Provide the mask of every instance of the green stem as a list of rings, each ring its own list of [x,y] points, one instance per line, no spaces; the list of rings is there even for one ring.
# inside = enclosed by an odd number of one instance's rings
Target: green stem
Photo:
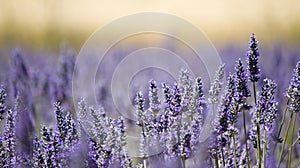
[[[264,142],[263,140],[264,144],[263,151],[263,157],[262,155],[263,160],[263,164],[262,162],[264,168],[265,166],[265,160],[266,156],[267,144],[267,139],[266,130],[264,130]]]
[[[215,157],[215,164],[216,168],[219,168],[218,158],[218,154],[216,152]]]
[[[145,152],[143,155],[144,155],[143,160],[143,167],[146,168],[147,164],[147,157],[145,156]],[[145,142],[146,140],[146,136],[145,132],[144,123],[142,125],[142,132]]]
[[[257,129],[256,127],[257,131],[257,134],[256,139],[257,137],[256,141],[257,139],[257,159],[259,162],[258,167],[261,168],[261,153],[260,138],[260,125],[258,122],[256,125]],[[252,82],[253,86],[254,103],[256,106],[257,101],[256,94],[256,89],[255,82]],[[259,116],[257,112],[256,114],[256,118],[259,119]]]
[[[225,160],[223,147],[221,147],[221,148],[222,162],[224,168],[225,166]]]
[[[292,146],[294,147],[298,141],[299,139],[298,138],[294,141],[296,142],[293,142]]]
[[[144,159],[143,162],[143,168],[147,168],[146,165],[147,167],[146,163],[146,159]]]
[[[286,114],[288,107],[288,106],[290,99],[288,99],[288,100],[285,107],[284,112],[280,125],[279,130],[277,136],[277,138],[280,138],[280,136],[283,126],[285,119]],[[275,152],[278,142],[277,140],[274,146],[273,153]]]
[[[283,158],[282,158],[285,146],[287,139],[288,133],[291,125],[291,121],[293,117],[293,113],[291,113],[290,120],[289,118],[288,125],[287,130],[286,130],[284,139],[281,150],[279,160],[278,168],[279,168],[281,163],[282,163]]]
[[[293,146],[293,138],[294,136],[295,126],[297,115],[295,115],[292,128],[292,134],[289,150],[289,155],[288,164],[288,168],[291,168],[292,152]]]
[[[231,149],[231,143],[229,143],[231,142],[227,143],[227,146],[228,150]],[[231,139],[229,135],[228,134],[227,138],[229,141]],[[227,151],[227,157],[231,156],[230,155],[229,151],[228,153]]]
[[[236,144],[235,135],[233,135],[233,141],[234,145],[233,143],[234,147],[234,164],[235,168],[237,168],[237,163],[236,165],[237,160],[236,153]]]
[[[249,153],[248,150],[248,141],[246,140],[248,140],[247,136],[246,121],[245,112],[243,109],[243,117],[244,131],[246,142],[245,141],[246,149],[246,154],[247,164],[248,168],[250,168],[249,154],[247,153]]]
[[[181,157],[182,163],[182,167],[185,168],[185,160],[186,162],[185,158]]]

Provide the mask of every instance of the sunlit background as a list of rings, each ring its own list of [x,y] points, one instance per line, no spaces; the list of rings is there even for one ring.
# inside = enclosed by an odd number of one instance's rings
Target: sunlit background
[[[58,51],[61,43],[65,43],[74,50],[79,51],[81,47],[91,34],[99,28],[117,18],[131,14],[147,11],[162,12],[176,15],[187,20],[205,32],[212,42],[217,45],[221,45],[233,43],[247,42],[249,37],[250,33],[255,32],[261,42],[267,45],[279,41],[292,46],[297,46],[300,41],[300,1],[296,0],[291,0],[287,1],[283,0],[265,0],[239,1],[237,0],[225,1],[212,0],[214,1],[187,0],[183,1],[179,0],[121,0],[102,1],[96,0],[77,1],[69,0],[25,0],[21,1],[15,0],[2,0],[0,3],[0,48],[3,54],[12,48],[17,46],[33,50],[54,51]]]

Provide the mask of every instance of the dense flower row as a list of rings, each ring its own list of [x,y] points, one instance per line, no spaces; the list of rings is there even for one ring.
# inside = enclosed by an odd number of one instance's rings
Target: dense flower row
[[[0,144],[0,167],[124,167],[191,167],[269,167],[273,166],[292,167],[300,166],[295,149],[299,149],[298,144],[300,136],[294,137],[298,128],[297,119],[300,109],[300,61],[294,70],[293,75],[285,94],[286,108],[281,108],[277,96],[277,85],[273,79],[262,79],[259,63],[260,55],[256,38],[253,33],[250,38],[249,48],[246,54],[247,69],[245,68],[242,57],[236,61],[233,72],[226,74],[224,64],[220,65],[208,91],[205,91],[201,77],[193,78],[187,70],[182,70],[178,82],[171,85],[164,83],[158,85],[155,80],[150,80],[148,93],[137,92],[135,102],[136,125],[140,132],[139,157],[131,157],[128,151],[130,147],[127,141],[127,133],[131,131],[125,127],[130,126],[130,122],[121,117],[114,117],[107,114],[102,106],[96,107],[89,107],[83,99],[78,103],[78,112],[75,116],[71,96],[71,81],[74,65],[74,57],[68,52],[64,53],[58,71],[53,74],[46,73],[41,75],[29,69],[19,50],[15,50],[12,54],[12,72],[6,82],[0,89],[0,121],[1,125]],[[214,114],[218,115],[211,124],[213,129],[208,141],[201,140],[201,133],[206,131],[204,125],[208,116]],[[44,102],[54,102],[54,113],[42,112]],[[207,98],[204,93],[208,93]],[[283,109],[283,114],[279,113]]]

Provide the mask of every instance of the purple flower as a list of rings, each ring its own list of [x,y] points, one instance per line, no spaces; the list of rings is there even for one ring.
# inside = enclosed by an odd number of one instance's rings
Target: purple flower
[[[290,82],[289,86],[287,90],[286,95],[289,99],[290,103],[289,102],[288,109],[292,112],[299,112],[300,110],[300,62],[298,62],[295,69],[294,68],[293,76]]]
[[[154,119],[155,119],[157,114],[159,113],[160,109],[160,101],[158,95],[158,91],[156,83],[154,80],[152,80],[150,81],[149,92],[149,105],[150,105],[149,109],[153,118]]]
[[[0,122],[4,119],[4,115],[6,112],[6,98],[7,94],[6,96],[6,91],[4,87],[2,86],[1,85],[0,92]]]
[[[16,113],[10,109],[8,109],[7,112],[6,121],[4,125],[4,130],[3,134],[0,135],[0,166],[3,167],[13,167],[17,165],[16,154],[15,147],[16,149],[16,125],[15,121]]]
[[[145,113],[144,104],[145,101],[141,92],[139,92],[137,93],[136,102],[136,108],[137,112],[136,110],[137,121],[137,125],[141,127],[144,127],[144,123],[146,119]]]
[[[210,103],[214,104],[218,103],[218,96],[220,95],[222,87],[222,81],[224,77],[224,71],[225,65],[223,64],[221,65],[220,65],[216,73],[213,81],[210,88],[209,93],[210,96],[209,101]]]
[[[57,128],[60,134],[60,136],[63,140],[65,138],[64,129],[65,129],[64,126],[64,119],[63,112],[61,107],[60,102],[56,102],[54,105],[55,109],[55,111],[57,122]]]
[[[237,102],[240,106],[242,105],[246,106],[245,103],[245,99],[251,96],[251,93],[247,85],[248,78],[243,66],[241,59],[239,59],[236,64],[235,68],[235,72],[236,88],[236,92]]]
[[[262,90],[259,94],[259,96],[256,105],[256,109],[255,113],[258,113],[259,118],[258,119],[259,124],[263,124],[265,129],[269,132],[272,127],[273,122],[275,119],[277,114],[278,106],[278,102],[276,102],[275,97],[275,90],[277,86],[273,81],[269,79],[265,79],[264,82],[264,86],[263,84]]]
[[[193,81],[190,75],[188,70],[185,69],[180,71],[179,84],[180,89],[182,93],[181,103],[181,107],[183,111],[188,111],[189,106],[193,92]]]
[[[36,168],[45,166],[44,164],[45,162],[42,151],[41,143],[42,145],[42,143],[37,136],[34,138],[33,145],[33,151],[32,162],[31,160],[32,164],[32,167]]]
[[[229,75],[226,86],[225,92],[222,98],[222,100],[219,109],[218,118],[216,127],[217,131],[219,134],[223,134],[228,130],[229,124],[232,124],[236,122],[236,111],[233,110],[235,91],[236,91],[234,78],[233,75]]]
[[[182,106],[181,105],[181,100],[182,98],[181,91],[178,85],[175,82],[173,89],[173,96],[174,94],[171,106],[171,113],[174,117],[175,116],[179,115]]]
[[[249,77],[251,82],[257,82],[260,78],[260,70],[258,66],[258,59],[260,55],[259,52],[258,46],[258,42],[255,37],[254,33],[252,33],[250,38],[249,45],[249,49],[246,55],[247,55],[248,68],[249,72]]]
[[[164,101],[166,108],[164,109],[168,111],[169,110],[170,110],[172,102],[173,96],[171,92],[171,88],[170,90],[169,86],[166,85],[166,83],[162,83],[162,87],[164,96]]]

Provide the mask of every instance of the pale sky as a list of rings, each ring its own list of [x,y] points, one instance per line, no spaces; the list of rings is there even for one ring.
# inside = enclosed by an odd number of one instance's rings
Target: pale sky
[[[25,37],[28,34],[38,34],[50,28],[61,32],[62,34],[71,32],[82,33],[84,37],[91,34],[100,27],[108,23],[117,18],[131,14],[148,11],[157,12],[162,12],[176,15],[189,21],[201,29],[214,41],[243,40],[248,38],[251,32],[255,32],[260,35],[262,39],[269,40],[285,39],[293,41],[300,40],[300,0],[253,0],[249,1],[229,0],[222,1],[218,0],[200,1],[202,0],[112,0],[108,1],[92,0],[78,1],[72,0],[0,0],[0,37],[9,31],[13,30],[18,32]]]

